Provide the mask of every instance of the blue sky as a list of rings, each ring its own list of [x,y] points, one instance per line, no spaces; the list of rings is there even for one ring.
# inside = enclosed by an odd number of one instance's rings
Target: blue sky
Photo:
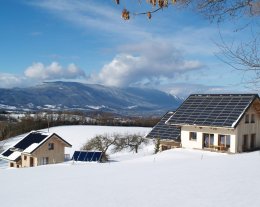
[[[226,41],[245,38],[246,34],[233,34],[234,22],[229,22],[219,25],[212,23],[190,10],[181,9],[172,6],[154,14],[151,21],[144,16],[132,16],[129,22],[121,19],[121,11],[125,6],[132,11],[144,11],[150,7],[145,8],[145,3],[140,5],[133,0],[129,1],[125,0],[118,6],[111,0],[16,0],[1,0],[0,15],[0,87],[5,88],[30,86],[46,81],[54,81],[58,80],[100,84],[119,87],[135,86],[140,87],[152,87],[178,95],[201,92],[206,93],[245,92],[250,90],[242,83],[247,75],[234,70],[220,60],[216,55],[219,51],[215,43],[219,41],[219,30],[224,37]]]

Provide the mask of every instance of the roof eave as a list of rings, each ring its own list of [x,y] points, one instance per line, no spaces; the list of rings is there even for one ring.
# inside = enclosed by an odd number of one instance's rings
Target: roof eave
[[[194,125],[186,124],[170,124],[170,125],[182,127],[183,126],[187,126],[198,127],[202,127],[217,128],[222,128],[233,129],[236,127],[230,126],[221,126],[207,125],[200,125],[192,124]]]
[[[8,159],[7,157],[1,156],[0,155],[0,159],[5,160],[11,162],[16,162],[22,157],[20,156],[17,158],[13,160],[14,159]]]

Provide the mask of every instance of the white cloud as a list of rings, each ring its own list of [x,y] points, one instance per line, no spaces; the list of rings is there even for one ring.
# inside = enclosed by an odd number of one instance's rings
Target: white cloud
[[[91,74],[91,82],[97,82],[105,85],[114,86],[120,86],[118,87],[140,84],[144,82],[160,82],[164,81],[168,79],[172,79],[178,75],[186,73],[191,71],[198,70],[205,66],[197,60],[193,60],[185,59],[181,51],[177,50],[172,43],[166,40],[149,40],[142,43],[129,45],[121,46],[119,54],[115,56],[113,60],[109,63],[103,66],[102,70],[97,74]]]
[[[70,23],[74,26],[77,26],[86,29],[90,33],[90,29],[96,29],[107,32],[119,34],[123,37],[133,38],[137,36],[145,36],[149,34],[145,32],[139,27],[135,25],[137,24],[130,21],[123,21],[120,17],[121,13],[119,8],[116,9],[116,5],[102,1],[98,1],[68,0],[43,0],[45,1],[37,0],[34,1],[30,1],[28,4],[42,9],[50,12],[61,19],[66,21]],[[108,35],[105,33],[101,33],[98,35]]]
[[[63,68],[60,64],[56,62],[52,62],[50,65],[46,66],[42,63],[38,62],[39,63],[34,63],[26,69],[24,73],[27,78],[35,79],[40,80],[46,80],[65,79],[73,79],[78,78],[85,77],[85,73],[74,64],[73,63],[68,66],[67,68]]]
[[[44,75],[44,65],[41,63],[33,63],[33,65],[27,68],[25,72],[24,71],[25,75],[26,76],[30,78],[40,78],[40,77],[44,79],[46,78],[42,75]]]
[[[25,78],[20,76],[6,73],[0,73],[0,88],[12,88],[18,86],[27,86],[23,83],[26,83]]]

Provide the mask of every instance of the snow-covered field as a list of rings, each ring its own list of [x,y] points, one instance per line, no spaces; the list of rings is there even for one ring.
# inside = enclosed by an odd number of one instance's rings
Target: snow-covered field
[[[108,207],[170,207],[174,206],[181,207],[229,207],[233,206],[240,207],[260,207],[260,151],[233,155],[195,150],[175,149],[152,155],[153,145],[149,145],[141,150],[141,154],[137,157],[130,153],[118,154],[113,158],[114,162],[106,163],[74,163],[70,162],[53,165],[22,169],[0,169],[0,207],[60,207],[83,206]],[[51,129],[72,143],[76,148],[82,144],[84,139],[97,133],[108,133],[119,132],[126,133],[124,127],[109,127],[89,126],[87,131],[79,126],[69,126],[52,128]],[[149,128],[134,128],[126,128],[128,133],[134,132],[147,133]]]
[[[72,148],[66,148],[65,153],[68,153],[72,155],[75,150],[79,150],[83,145],[88,140],[92,138],[96,135],[101,135],[105,134],[112,135],[117,133],[120,134],[132,134],[136,133],[141,135],[145,135],[147,133],[151,130],[151,128],[139,127],[119,127],[103,126],[83,125],[75,125],[71,126],[65,126],[53,127],[48,130],[48,129],[39,130],[45,132],[56,133],[71,144],[72,144]],[[19,135],[19,136],[12,138],[4,143],[4,147],[6,148],[20,140],[25,135]]]

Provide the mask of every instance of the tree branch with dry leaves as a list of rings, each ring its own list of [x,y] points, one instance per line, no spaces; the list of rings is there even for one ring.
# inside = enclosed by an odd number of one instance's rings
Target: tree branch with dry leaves
[[[141,12],[131,12],[126,8],[124,8],[121,15],[124,20],[129,20],[131,14],[135,16],[136,15],[147,15],[148,19],[151,19],[152,15],[151,14],[163,9],[164,8],[168,8],[169,5],[176,5],[180,6],[189,7],[196,11],[200,13],[204,16],[212,21],[216,20],[217,22],[223,21],[230,18],[238,18],[244,16],[244,15],[249,16],[255,16],[260,14],[260,4],[259,0],[137,0],[137,3],[142,4],[140,3],[144,2],[149,5],[151,5],[151,9],[147,11]],[[117,5],[120,5],[121,0],[114,0]]]
[[[257,31],[253,37],[247,41],[243,41],[239,44],[227,44],[221,37],[221,43],[217,44],[222,54],[221,60],[237,70],[248,72],[255,72],[255,80],[260,81],[260,67],[259,40],[260,36],[258,30],[259,32],[259,25],[255,24],[255,21],[260,21],[258,20],[260,13],[260,0],[175,0],[171,1],[165,0],[145,0],[146,4],[151,4],[151,10],[143,12],[131,12],[125,8],[123,9],[122,14],[122,18],[125,20],[129,20],[131,15],[146,15],[150,20],[153,12],[154,13],[167,7],[171,4],[178,6],[178,8],[189,8],[203,16],[211,22],[221,23],[222,22],[232,20],[242,23],[243,26],[235,29],[234,32],[241,32],[250,27]],[[120,0],[115,0],[116,4],[120,4]],[[141,0],[136,0],[140,5],[143,1]]]

